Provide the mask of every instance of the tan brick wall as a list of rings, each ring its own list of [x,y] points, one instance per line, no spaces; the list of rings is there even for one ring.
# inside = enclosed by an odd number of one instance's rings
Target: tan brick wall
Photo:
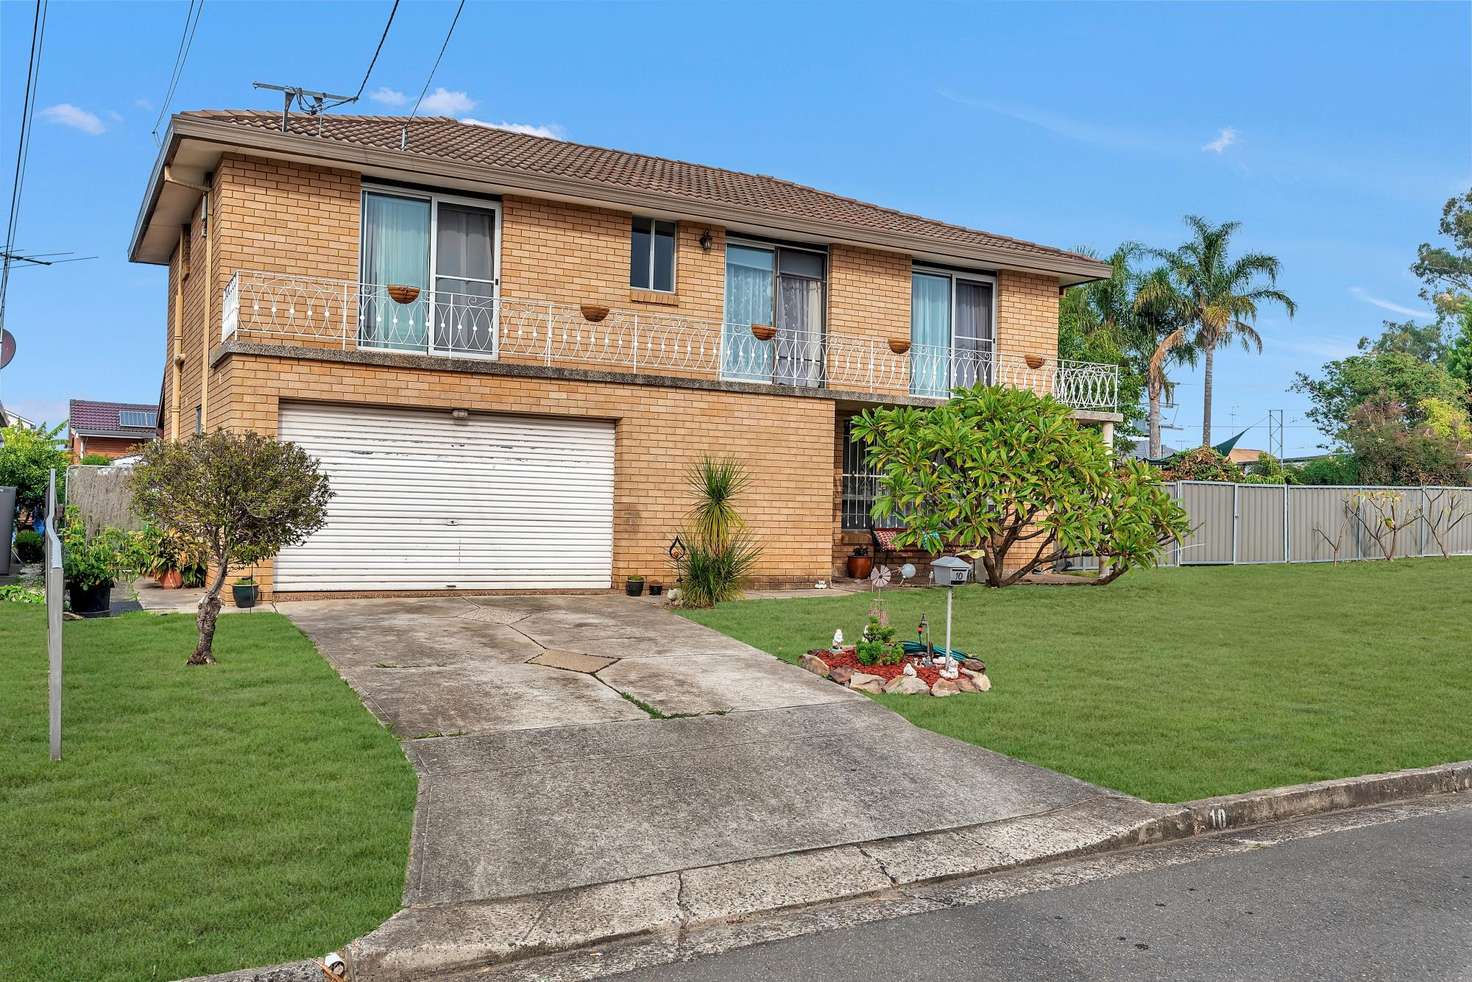
[[[1051,277],[1003,271],[998,276],[997,311],[997,345],[1004,358],[1020,359],[1031,353],[1046,360],[1044,371],[1052,370],[1057,357],[1059,294],[1057,280]]]
[[[834,404],[820,399],[670,389],[652,386],[548,380],[531,385],[519,378],[236,355],[224,360],[216,377],[216,397],[230,408],[224,425],[275,434],[279,429],[280,401],[305,400],[384,406],[466,408],[477,411],[615,419],[614,581],[634,572],[671,582],[665,551],[691,503],[685,484],[687,469],[704,453],[737,455],[749,471],[754,485],[741,505],[764,550],[755,575],[764,581],[799,582],[827,578],[832,537],[832,472],[812,465],[832,452]],[[269,586],[269,569],[257,570]]]

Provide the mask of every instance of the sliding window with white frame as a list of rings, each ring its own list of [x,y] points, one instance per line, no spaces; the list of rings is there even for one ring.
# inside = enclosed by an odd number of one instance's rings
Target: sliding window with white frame
[[[823,343],[827,256],[823,251],[733,239],[727,245],[722,371],[723,378],[809,387],[821,386],[824,380]]]
[[[365,188],[362,197],[361,280],[359,291],[359,346],[432,353],[495,357],[497,353],[496,307],[499,279],[500,208],[496,202],[392,188]]]
[[[912,271],[911,328],[911,394],[945,399],[954,388],[993,382],[995,299],[995,277],[917,265]]]

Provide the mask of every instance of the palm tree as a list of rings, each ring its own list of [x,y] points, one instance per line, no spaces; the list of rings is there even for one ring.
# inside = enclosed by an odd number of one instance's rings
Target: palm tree
[[[1175,290],[1169,267],[1161,266],[1139,277],[1135,291],[1136,351],[1145,363],[1149,458],[1157,461],[1163,454],[1161,431],[1161,398],[1170,398],[1174,387],[1167,374],[1167,367],[1173,364],[1195,365],[1198,349],[1186,339],[1190,317],[1185,298]]]
[[[1262,350],[1262,340],[1253,327],[1261,302],[1280,302],[1291,318],[1297,309],[1293,300],[1275,286],[1281,265],[1277,257],[1253,252],[1234,259],[1229,258],[1230,240],[1241,224],[1229,221],[1215,226],[1199,216],[1189,215],[1184,218],[1192,233],[1192,239],[1177,249],[1154,252],[1166,265],[1175,290],[1183,300],[1192,342],[1205,358],[1203,377],[1204,390],[1202,446],[1210,446],[1215,350],[1235,340],[1249,350]]]

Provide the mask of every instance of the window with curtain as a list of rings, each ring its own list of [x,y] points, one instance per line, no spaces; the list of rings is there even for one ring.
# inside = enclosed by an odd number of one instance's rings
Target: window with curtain
[[[730,243],[727,254],[723,376],[727,378],[806,386],[821,385],[823,378],[824,299],[826,262],[824,254],[805,250]],[[770,325],[776,331],[773,340],[759,340],[751,331],[752,325]]]
[[[364,193],[363,198],[362,296],[360,302],[360,343],[366,346],[418,350],[425,348],[429,277],[431,206],[428,200],[377,193]],[[420,296],[408,303],[399,303],[390,297],[386,289],[391,286],[408,286],[420,290]]]
[[[494,267],[495,213],[490,210],[441,202],[437,205],[435,247],[434,345],[435,349],[488,354],[495,352]]]
[[[994,285],[990,282],[942,272],[917,270],[912,273],[911,394],[939,398],[947,397],[953,388],[992,381],[993,324],[992,313]]]
[[[632,288],[669,292],[674,290],[675,243],[676,223],[636,217],[632,221],[631,244],[630,282]]]

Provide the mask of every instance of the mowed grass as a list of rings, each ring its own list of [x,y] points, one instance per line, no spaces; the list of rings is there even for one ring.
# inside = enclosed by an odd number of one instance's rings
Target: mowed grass
[[[985,660],[995,688],[988,694],[945,698],[878,696],[880,702],[923,727],[1146,799],[1165,802],[1472,758],[1472,558],[1342,564],[1168,569],[1131,572],[1109,587],[1016,587],[995,591],[972,585],[955,591],[954,645]],[[811,647],[827,647],[836,627],[852,640],[863,630],[870,594],[794,600],[749,600],[687,616],[791,662]],[[928,614],[934,643],[944,645],[945,597],[943,589],[891,589],[882,596],[902,639],[911,637],[923,611]]]
[[[220,619],[214,667],[185,668],[195,635],[193,617],[138,615],[65,624],[63,761],[48,760],[45,608],[0,604],[0,979],[172,979],[319,955],[373,928],[399,908],[417,782],[399,747],[289,620],[274,614],[228,615]]]

